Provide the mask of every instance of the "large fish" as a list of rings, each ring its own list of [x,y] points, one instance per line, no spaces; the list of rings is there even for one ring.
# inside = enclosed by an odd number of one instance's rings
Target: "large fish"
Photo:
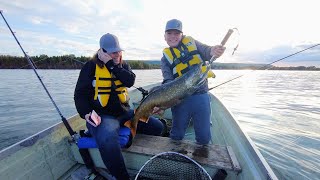
[[[135,115],[131,122],[131,127],[135,135],[136,126],[139,120],[147,122],[150,115],[151,115],[155,106],[163,110],[167,109],[174,106],[187,96],[192,95],[206,78],[209,68],[203,73],[201,70],[201,64],[197,64],[192,66],[191,66],[189,71],[182,76],[172,81],[156,87],[151,91],[146,98],[142,100],[142,101],[138,107],[135,111]]]

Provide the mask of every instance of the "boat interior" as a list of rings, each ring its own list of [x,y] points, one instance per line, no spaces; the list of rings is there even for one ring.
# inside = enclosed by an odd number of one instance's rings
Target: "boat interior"
[[[184,140],[178,141],[174,141],[167,137],[152,136],[137,134],[133,140],[132,145],[128,148],[123,149],[123,153],[127,168],[133,179],[143,165],[152,157],[163,152],[176,152],[187,156],[199,163],[208,173],[213,180],[219,173],[223,172],[224,179],[254,179],[258,177],[261,179],[277,179],[270,167],[247,135],[241,129],[238,123],[229,112],[215,96],[211,93],[212,125],[212,134],[213,140],[210,145],[200,145],[195,143],[192,122],[188,129]],[[75,140],[69,134],[62,121],[26,139],[0,151],[0,179],[81,179],[90,176],[90,170],[81,155]],[[97,148],[91,148],[87,150],[97,170],[108,175]],[[68,122],[75,132],[86,129],[84,120],[77,115],[68,119]],[[139,102],[141,98],[141,93],[137,91],[131,91],[131,102]],[[169,108],[161,118],[165,119],[170,130],[170,122],[171,114]],[[135,107],[134,103],[130,104]]]

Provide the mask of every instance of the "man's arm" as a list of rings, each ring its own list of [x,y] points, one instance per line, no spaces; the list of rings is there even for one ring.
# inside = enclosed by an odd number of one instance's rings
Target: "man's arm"
[[[170,66],[170,64],[166,58],[164,57],[162,57],[161,60],[161,68],[163,79],[162,85],[163,84],[169,82],[173,80],[174,80],[174,78],[172,70]]]

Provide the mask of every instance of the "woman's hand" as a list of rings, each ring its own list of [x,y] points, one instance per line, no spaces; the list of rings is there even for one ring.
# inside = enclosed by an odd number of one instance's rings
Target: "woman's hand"
[[[85,115],[85,120],[88,121],[91,114],[91,112]]]
[[[104,53],[102,49],[100,48],[98,51],[98,58],[106,64],[109,60],[113,60],[112,59],[108,54],[109,53]]]
[[[223,54],[226,48],[220,45],[215,45],[217,46],[213,46],[211,49],[210,55],[215,57],[218,58]]]
[[[85,115],[85,120],[90,124],[95,127],[99,126],[101,122],[101,118],[93,109],[92,113],[89,113]]]

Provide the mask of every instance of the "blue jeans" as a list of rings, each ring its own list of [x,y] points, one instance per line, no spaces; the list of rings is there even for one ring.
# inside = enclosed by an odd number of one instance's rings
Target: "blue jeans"
[[[121,124],[126,121],[133,118],[134,113],[132,109],[128,113],[121,116],[117,118],[112,116],[106,115],[101,115],[101,123],[98,127],[94,127],[88,123],[86,124],[88,129],[90,133],[95,139],[99,148],[100,153],[103,161],[105,165],[114,177],[119,180],[124,180],[129,179],[129,175],[127,171],[121,151],[121,148],[118,139],[118,132]],[[151,117],[150,118],[148,123],[138,122],[137,133],[141,133],[151,135],[160,135],[163,129],[163,125],[161,121],[155,118]]]
[[[196,141],[200,144],[207,144],[211,141],[210,122],[211,109],[210,106],[210,99],[209,94],[205,93],[203,94],[197,94],[190,96],[186,98],[180,103],[172,108],[172,114],[173,118],[172,123],[172,128],[170,133],[170,137],[175,140],[181,140],[184,138],[186,130],[188,127],[191,118],[192,118],[195,134]]]

